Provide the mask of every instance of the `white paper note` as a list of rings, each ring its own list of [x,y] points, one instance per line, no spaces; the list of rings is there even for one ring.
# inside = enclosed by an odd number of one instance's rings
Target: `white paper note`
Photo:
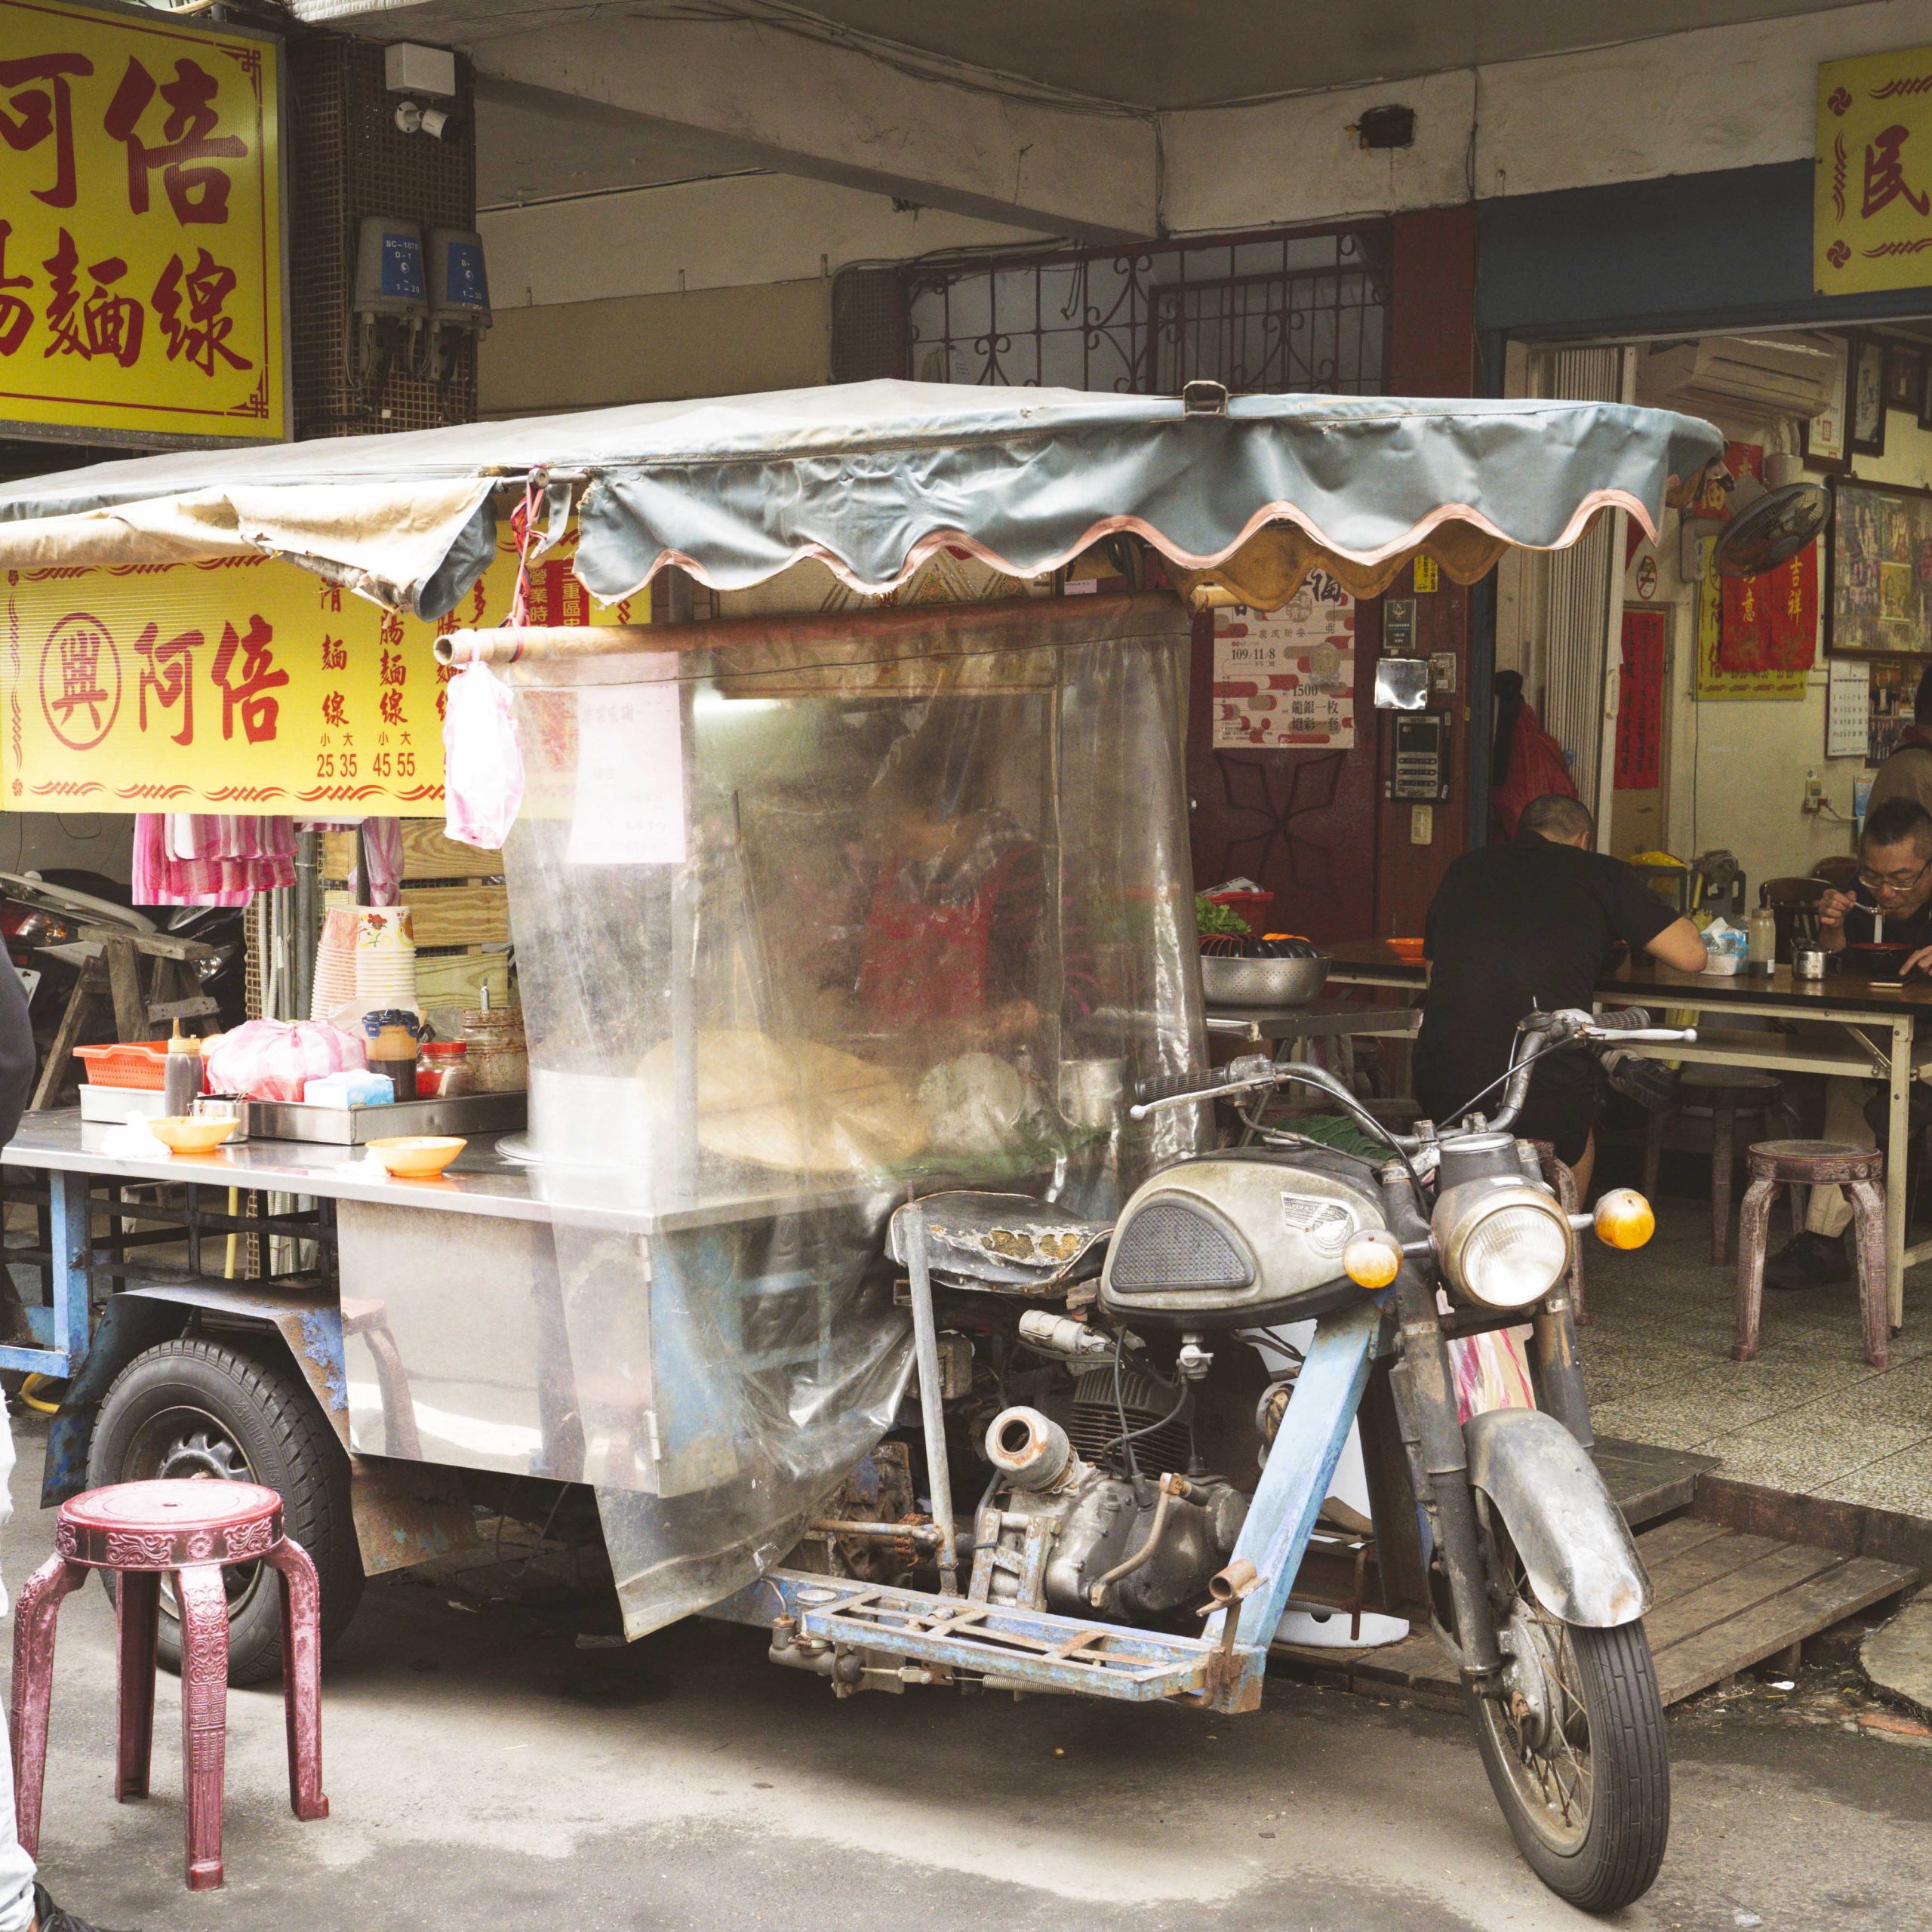
[[[675,655],[666,654],[637,660],[642,681],[581,688],[577,694],[577,757],[574,814],[567,854],[568,863],[586,865],[681,864],[688,854],[681,706]]]

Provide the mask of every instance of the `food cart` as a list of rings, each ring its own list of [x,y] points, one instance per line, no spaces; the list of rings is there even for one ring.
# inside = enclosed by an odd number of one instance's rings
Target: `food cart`
[[[345,1149],[266,1140],[164,1162],[112,1155],[71,1115],[32,1116],[4,1158],[53,1176],[51,1295],[1,1366],[69,1374],[44,1497],[162,1469],[272,1481],[322,1571],[327,1628],[340,1629],[365,1574],[426,1559],[469,1533],[478,1504],[554,1522],[574,1497],[592,1500],[629,1637],[715,1607],[768,1624],[757,1589],[778,1567],[900,1575],[937,1555],[942,1591],[958,1586],[943,1413],[977,1426],[1043,1373],[1012,1340],[1017,1308],[1084,1318],[1109,1223],[1135,1187],[1200,1144],[1201,1109],[1131,1117],[1132,1098],[1204,1060],[1182,762],[1191,598],[1211,591],[1271,608],[1318,565],[1360,595],[1378,595],[1420,554],[1471,582],[1510,544],[1558,546],[1617,509],[1650,528],[1718,448],[1708,425],[1614,405],[1229,396],[1197,384],[1181,400],[884,383],[101,466],[0,490],[0,562],[275,552],[426,617],[448,612],[494,552],[498,514],[518,505],[527,560],[574,518],[577,577],[605,601],[675,573],[669,621],[598,630],[453,631],[438,648],[467,678],[489,666],[510,692],[524,790],[505,856],[532,1072],[528,1131],[478,1139],[441,1181],[391,1180]],[[932,1334],[924,1233],[888,1255],[885,1226],[906,1198],[964,1185],[1027,1198],[961,1241],[1009,1270],[980,1314],[961,1307]],[[300,1202],[280,1223],[305,1263],[285,1278],[235,1284],[194,1265],[235,1187]],[[189,1274],[143,1272],[94,1226],[128,1182],[186,1183]],[[1018,1658],[995,1681],[1064,1688],[1084,1670],[1113,1695],[1199,1694],[1201,1668],[1155,1641],[1137,1678],[1083,1658]],[[697,618],[690,589],[724,602],[815,572],[851,608]],[[1116,1354],[1102,1414],[1157,1440],[1166,1398]],[[272,1604],[235,1579],[236,1673],[275,1667]],[[938,556],[971,560],[988,592],[971,602],[914,601]],[[1061,595],[1068,565],[1109,545],[1115,595]]]

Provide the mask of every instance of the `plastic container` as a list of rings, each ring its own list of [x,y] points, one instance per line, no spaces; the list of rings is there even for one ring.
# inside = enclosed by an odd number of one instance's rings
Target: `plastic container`
[[[1775,963],[1777,946],[1777,925],[1774,915],[1768,906],[1761,904],[1749,913],[1747,920],[1747,964],[1753,968],[1768,971]]]
[[[181,1035],[177,1021],[174,1036],[167,1043],[163,1082],[166,1115],[174,1117],[186,1116],[202,1090],[204,1071],[198,1038]]]
[[[85,1062],[90,1084],[152,1091],[165,1091],[168,1042],[154,1041],[77,1047],[72,1051]]]
[[[530,1084],[528,1050],[520,1008],[468,1010],[464,1014],[463,1041],[468,1048],[467,1060],[475,1093],[525,1091]]]

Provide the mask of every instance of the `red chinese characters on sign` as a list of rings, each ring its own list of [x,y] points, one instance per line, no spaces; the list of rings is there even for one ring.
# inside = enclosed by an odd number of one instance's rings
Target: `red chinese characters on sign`
[[[53,208],[67,208],[75,205],[76,188],[71,81],[93,74],[93,62],[78,53],[55,53],[0,62],[0,138],[16,152],[28,152],[50,141],[53,147],[52,180],[50,186],[29,189],[34,198]]]
[[[48,724],[60,743],[76,751],[88,751],[106,738],[118,713],[122,693],[122,672],[118,649],[106,627],[90,615],[75,612],[52,629],[42,651],[38,675],[41,703]]]
[[[233,270],[217,264],[205,248],[201,248],[192,267],[185,266],[180,254],[171,257],[153,291],[152,302],[162,329],[167,338],[168,360],[181,359],[211,377],[218,358],[232,368],[246,370],[254,364],[229,345],[235,321],[225,311],[237,284]]]
[[[1626,611],[1623,621],[1620,691],[1614,782],[1614,789],[1655,789],[1660,781],[1666,614],[1660,611]]]
[[[142,661],[137,688],[138,723],[143,733],[149,729],[148,699],[153,695],[158,709],[180,708],[180,728],[171,734],[176,743],[184,746],[192,743],[194,734],[193,680],[194,654],[205,641],[199,630],[188,630],[164,641],[160,639],[158,625],[151,622],[144,628],[133,648]]]
[[[139,60],[131,57],[102,124],[109,136],[127,148],[128,207],[136,214],[146,214],[150,205],[151,175],[158,169],[174,218],[182,224],[226,223],[231,183],[226,171],[211,162],[245,158],[248,147],[238,137],[213,135],[220,118],[214,104],[219,88],[214,76],[190,58],[177,59],[173,81],[159,85]],[[158,93],[167,110],[159,144],[149,145],[140,130]]]
[[[1868,220],[1900,198],[1922,217],[1932,211],[1932,197],[1910,186],[1905,176],[1903,150],[1910,136],[1910,129],[1897,123],[1882,129],[1864,149],[1862,216]]]
[[[271,646],[273,631],[263,618],[255,617],[245,635],[238,635],[232,623],[224,624],[221,643],[214,653],[211,675],[223,694],[223,738],[233,737],[236,712],[240,712],[245,739],[251,745],[271,740],[276,736],[280,701],[270,694],[289,683],[288,672],[275,667]]]

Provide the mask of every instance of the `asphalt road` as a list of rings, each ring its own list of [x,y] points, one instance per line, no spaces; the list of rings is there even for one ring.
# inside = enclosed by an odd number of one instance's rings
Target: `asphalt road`
[[[1220,1720],[1078,1701],[921,1692],[836,1701],[821,1681],[770,1666],[757,1632],[694,1622],[626,1649],[581,1648],[555,1619],[515,1604],[463,1607],[420,1578],[377,1583],[326,1671],[324,1741],[331,1818],[301,1826],[287,1810],[279,1696],[257,1688],[232,1694],[225,1890],[195,1897],[181,1888],[177,1687],[162,1679],[152,1799],[122,1807],[112,1801],[113,1672],[109,1607],[97,1590],[70,1598],[62,1620],[43,1844],[45,1875],[63,1903],[106,1927],[154,1932],[695,1932],[770,1926],[851,1932],[1534,1932],[1589,1923],[1546,1894],[1516,1858],[1465,1726],[1454,1716],[1280,1683],[1257,1716]],[[1747,1697],[1673,1718],[1676,1823],[1664,1875],[1650,1899],[1614,1923],[1643,1927],[1932,1928],[1932,1749],[1865,1734],[1826,1695],[1802,1713]],[[41,1444],[23,1432],[15,1494],[28,1501],[0,1540],[6,1577],[17,1585],[48,1552],[51,1519],[34,1509]]]

